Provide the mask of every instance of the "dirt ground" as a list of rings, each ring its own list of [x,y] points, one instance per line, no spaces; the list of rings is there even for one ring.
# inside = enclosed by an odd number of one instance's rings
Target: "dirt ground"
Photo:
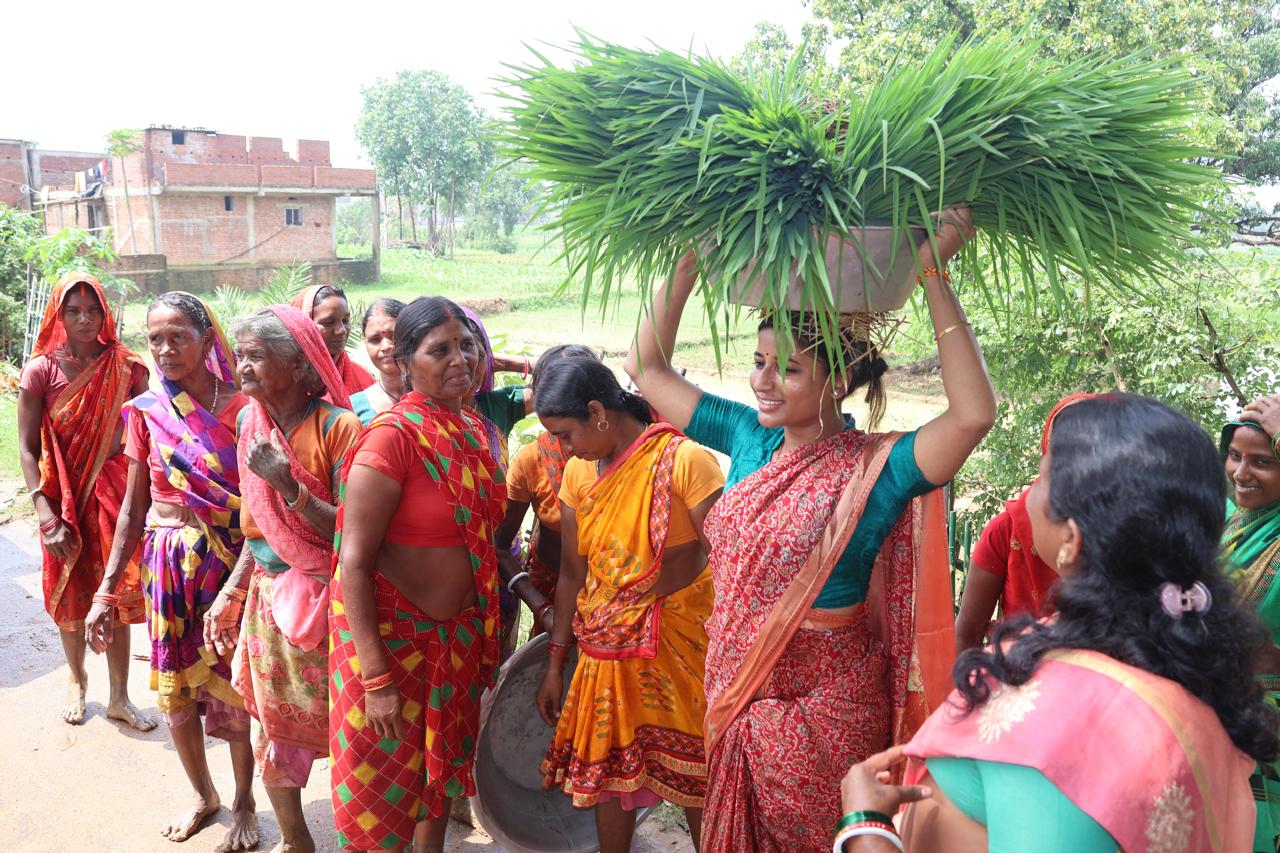
[[[104,658],[90,655],[88,708],[84,725],[68,726],[58,716],[69,675],[55,629],[42,607],[39,550],[32,525],[18,518],[0,526],[0,744],[0,775],[6,781],[0,801],[0,851],[7,853],[58,853],[75,850],[139,853],[209,853],[221,839],[230,819],[225,808],[198,835],[179,845],[158,836],[163,820],[185,808],[191,793],[164,726],[142,734],[104,717],[108,674]],[[329,802],[328,761],[318,761],[303,795],[305,814],[320,851],[337,851]],[[693,849],[686,832],[661,813],[641,826],[635,849],[647,853],[688,853]],[[447,851],[501,851],[486,834],[456,821],[450,824]],[[209,761],[218,790],[227,803],[233,791],[230,761],[225,743],[208,738]],[[146,661],[133,660],[130,675],[130,696],[141,709],[155,715],[154,695],[148,688]],[[261,783],[254,785],[262,836],[259,850],[271,850],[280,837]],[[145,655],[148,648],[145,625],[132,630],[132,653]],[[13,484],[4,482],[0,492],[11,493]]]

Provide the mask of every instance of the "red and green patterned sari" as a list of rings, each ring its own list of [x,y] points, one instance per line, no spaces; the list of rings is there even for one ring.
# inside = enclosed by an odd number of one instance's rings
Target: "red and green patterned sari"
[[[433,480],[444,484],[455,503],[455,517],[469,552],[475,580],[476,604],[444,622],[431,619],[381,577],[374,578],[375,611],[396,684],[404,700],[405,738],[398,741],[378,738],[364,716],[364,692],[359,680],[360,665],[345,609],[341,586],[341,565],[337,565],[331,589],[330,648],[331,697],[330,738],[333,810],[340,843],[349,850],[395,849],[411,843],[416,822],[446,814],[451,798],[475,795],[472,772],[479,721],[481,694],[494,675],[499,661],[497,559],[492,537],[505,509],[506,487],[482,439],[482,426],[471,413],[452,413],[413,391],[372,421],[363,436],[377,429],[396,429],[407,435]],[[340,553],[345,508],[340,502],[334,551]],[[359,443],[348,455],[342,482],[359,450]]]

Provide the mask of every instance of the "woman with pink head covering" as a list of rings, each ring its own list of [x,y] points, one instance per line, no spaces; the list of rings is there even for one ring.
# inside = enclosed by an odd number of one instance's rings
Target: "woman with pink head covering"
[[[283,836],[283,850],[315,850],[301,807],[300,789],[305,786],[314,758],[328,754],[327,619],[339,472],[362,427],[350,409],[346,389],[313,321],[296,308],[270,305],[231,326],[239,357],[238,373],[242,391],[251,400],[239,417],[237,457],[241,476],[241,524],[246,546],[227,585],[238,591],[230,599],[222,595],[206,617],[205,642],[216,653],[235,646],[231,682],[260,725],[253,751]]]

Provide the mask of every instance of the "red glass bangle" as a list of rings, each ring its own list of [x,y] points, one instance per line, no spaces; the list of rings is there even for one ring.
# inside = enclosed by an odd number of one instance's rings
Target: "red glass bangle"
[[[366,693],[376,691],[387,687],[393,685],[393,678],[392,673],[388,672],[380,675],[369,678],[360,677],[360,683]]]

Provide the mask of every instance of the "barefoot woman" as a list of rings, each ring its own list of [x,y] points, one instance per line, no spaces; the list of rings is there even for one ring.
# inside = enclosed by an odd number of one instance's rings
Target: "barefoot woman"
[[[151,682],[173,743],[196,797],[192,808],[169,821],[161,834],[173,841],[184,841],[221,808],[206,758],[205,733],[229,742],[236,784],[231,827],[218,850],[251,849],[259,840],[252,787],[253,757],[244,702],[230,685],[230,651],[218,657],[204,651],[203,617],[219,598],[239,612],[240,602],[222,591],[241,550],[239,474],[235,456],[235,419],[248,400],[233,385],[234,354],[206,305],[191,294],[171,291],[152,303],[147,316],[147,335],[153,361],[161,374],[160,389],[137,396],[127,405],[128,422],[125,454],[130,460],[128,487],[107,569],[97,599],[109,598],[138,542],[143,542],[143,576],[149,615]],[[96,652],[112,641],[111,608],[96,602],[87,619],[86,638]]]
[[[147,371],[140,358],[118,342],[115,324],[100,283],[90,276],[76,273],[65,275],[52,292],[31,358],[21,373],[18,418],[21,467],[38,516],[43,554],[43,587],[45,608],[58,626],[72,680],[62,718],[75,725],[83,721],[87,686],[85,620],[102,580],[126,486],[128,465],[122,451],[124,401],[147,389]],[[129,629],[117,631],[106,649],[111,684],[107,715],[147,732],[156,722],[141,715],[128,698]],[[118,626],[140,623],[145,618],[136,555],[131,553],[116,594],[103,600],[112,607]]]
[[[792,316],[795,347],[786,361],[779,359],[772,324],[761,324],[750,382],[759,410],[705,394],[672,370],[665,354],[673,351],[680,312],[694,287],[692,257],[680,262],[671,294],[659,293],[627,367],[649,403],[689,436],[731,456],[728,490],[706,520],[717,606],[707,625],[709,644],[706,662],[708,785],[703,850],[817,850],[830,843],[830,829],[839,815],[839,782],[848,765],[908,736],[926,713],[925,687],[945,693],[945,674],[954,641],[941,507],[914,500],[951,479],[990,427],[996,406],[980,353],[943,268],[971,232],[967,211],[958,211],[936,231],[937,258],[928,244],[920,249],[919,266],[938,343],[948,410],[916,431],[905,434],[864,433],[848,427],[839,405],[853,390],[868,386],[873,418],[884,405],[880,378],[887,367],[866,335],[851,327],[839,334],[845,370],[835,369],[810,316]]]
[[[210,611],[206,618],[214,649],[220,653],[235,645],[231,679],[251,715],[261,723],[254,753],[283,837],[283,850],[311,853],[315,846],[302,811],[301,796],[314,760],[327,752],[328,685],[327,671],[328,589],[340,467],[361,428],[357,417],[345,408],[349,399],[314,324],[298,310],[277,304],[234,323],[242,392],[252,400],[239,417],[237,455],[241,479],[241,526],[247,541],[228,585],[246,594],[242,621],[235,607]]]
[[[535,403],[540,420],[573,458],[566,466],[561,490],[563,550],[547,669],[537,695],[538,712],[556,732],[541,767],[545,785],[560,787],[579,808],[593,808],[600,849],[606,853],[630,850],[637,809],[667,801],[684,808],[694,840],[698,838],[707,780],[703,746],[705,629],[713,598],[703,523],[723,487],[724,477],[713,457],[667,424],[652,424],[648,404],[622,389],[611,371],[595,358],[554,360],[540,374]],[[575,638],[582,651],[561,708],[565,659]]]
[[[506,501],[501,476],[487,449],[480,419],[463,406],[471,393],[480,349],[458,306],[445,299],[423,297],[401,311],[396,328],[396,356],[412,387],[391,409],[375,418],[352,451],[339,520],[339,565],[335,574],[330,655],[333,701],[329,719],[334,812],[340,843],[348,849],[442,851],[451,799],[475,794],[472,765],[479,724],[480,697],[498,665],[498,578],[493,536]]]

